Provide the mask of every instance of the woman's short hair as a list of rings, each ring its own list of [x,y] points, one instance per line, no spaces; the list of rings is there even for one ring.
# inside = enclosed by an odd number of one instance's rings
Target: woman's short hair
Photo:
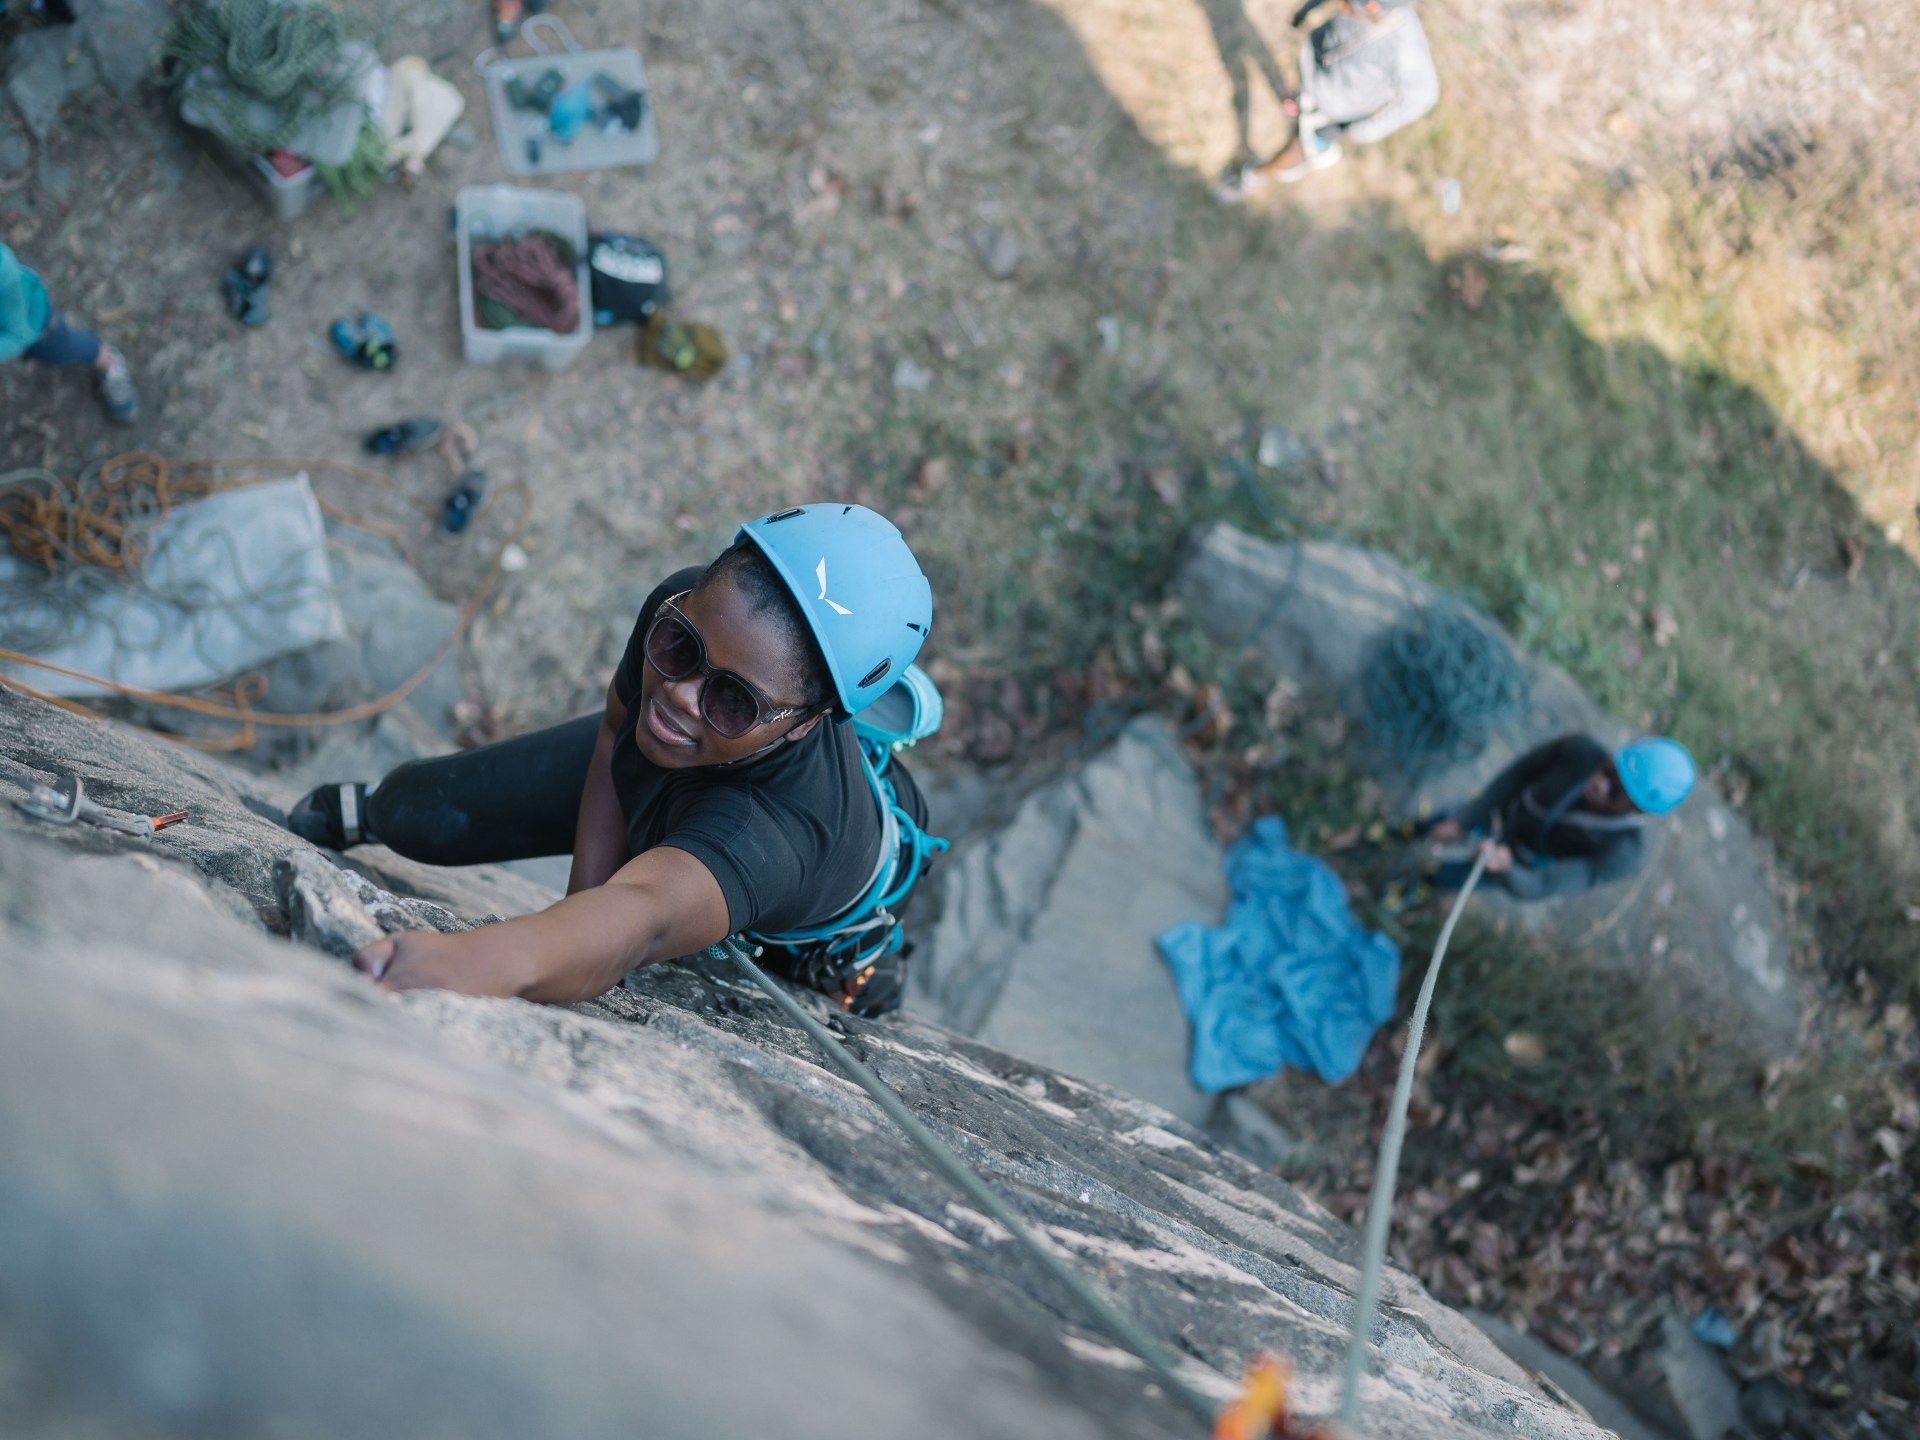
[[[807,709],[829,705],[834,693],[825,658],[810,631],[804,613],[786,583],[758,547],[745,539],[736,541],[707,566],[696,583],[696,589],[724,581],[746,600],[755,616],[766,619],[777,631],[804,693],[794,698]]]

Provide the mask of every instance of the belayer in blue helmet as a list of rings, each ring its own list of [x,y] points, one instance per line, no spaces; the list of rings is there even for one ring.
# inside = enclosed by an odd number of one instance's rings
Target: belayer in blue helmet
[[[1426,833],[1442,846],[1473,836],[1488,856],[1487,877],[1519,898],[1532,899],[1572,894],[1629,878],[1644,865],[1651,820],[1678,807],[1692,790],[1698,774],[1690,753],[1679,742],[1663,737],[1640,738],[1611,753],[1588,735],[1565,735],[1518,758],[1473,799],[1452,808]],[[1440,862],[1431,878],[1437,888],[1458,888],[1471,865],[1470,858]]]
[[[945,846],[925,833],[926,803],[894,752],[938,726],[938,693],[913,662],[932,627],[932,590],[904,539],[886,518],[855,504],[807,504],[750,521],[714,562],[670,575],[644,601],[601,713],[468,752],[406,763],[375,784],[328,784],[309,794],[288,818],[295,833],[332,849],[377,842],[415,859],[454,866],[570,853],[568,896],[545,911],[460,934],[405,932],[364,947],[355,964],[389,988],[438,988],[564,1003],[604,993],[636,966],[693,953],[738,932],[765,946],[772,965],[860,1014],[881,1014],[900,1003],[906,953],[899,912],[929,856]]]

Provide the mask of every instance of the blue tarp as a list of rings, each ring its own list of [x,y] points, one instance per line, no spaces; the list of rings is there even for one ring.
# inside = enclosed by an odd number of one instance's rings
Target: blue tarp
[[[1342,882],[1325,863],[1291,849],[1284,820],[1271,816],[1262,818],[1227,854],[1225,869],[1232,896],[1225,922],[1217,928],[1186,921],[1158,935],[1156,943],[1173,973],[1181,1001],[1194,1027],[1190,1072],[1196,1086],[1210,1094],[1259,1080],[1285,1065],[1313,1069],[1330,1084],[1352,1075],[1372,1034],[1393,1012],[1400,958],[1397,948],[1385,936],[1360,930],[1352,918]]]

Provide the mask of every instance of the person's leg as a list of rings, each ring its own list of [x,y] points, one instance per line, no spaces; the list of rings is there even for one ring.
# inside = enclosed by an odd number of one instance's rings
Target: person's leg
[[[50,308],[46,325],[37,341],[23,352],[25,357],[52,366],[97,366],[105,347],[99,337],[91,332],[69,327],[58,308]]]
[[[593,714],[479,749],[404,763],[376,785],[323,785],[306,797],[289,816],[289,828],[314,843],[338,849],[362,842],[383,844],[409,858],[437,865],[466,865],[571,854],[581,794],[602,718]]]
[[[124,356],[91,332],[69,327],[56,307],[49,311],[48,322],[39,339],[23,352],[25,357],[49,365],[63,367],[89,366],[94,370],[96,389],[109,419],[122,424],[131,422],[138,415],[138,397]]]

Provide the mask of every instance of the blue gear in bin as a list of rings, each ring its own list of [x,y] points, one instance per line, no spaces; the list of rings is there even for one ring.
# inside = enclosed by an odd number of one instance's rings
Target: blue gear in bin
[[[620,323],[641,323],[669,302],[665,257],[653,245],[640,238],[613,231],[590,236],[588,260],[595,325],[605,327]]]

